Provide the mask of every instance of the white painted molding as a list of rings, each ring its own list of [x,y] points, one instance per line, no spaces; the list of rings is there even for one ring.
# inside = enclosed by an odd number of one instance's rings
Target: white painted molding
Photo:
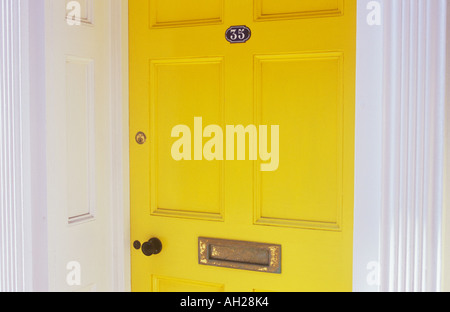
[[[384,25],[369,25],[366,18],[372,11],[371,0],[358,0],[357,29],[357,57],[355,139],[355,189],[354,222],[353,288],[354,292],[375,292],[379,290],[379,262],[381,199],[382,127],[382,101],[383,29]]]
[[[0,272],[0,291],[45,291],[47,287],[46,211],[45,198],[45,158],[45,147],[45,140],[42,139],[45,127],[45,99],[42,95],[43,85],[43,24],[44,20],[42,0],[10,0],[1,2],[0,27],[1,38],[0,43],[0,116],[0,217],[1,221]]]
[[[113,178],[112,185],[113,189],[112,208],[112,231],[111,236],[114,242],[112,273],[113,286],[113,290],[119,292],[131,291],[130,228],[129,161],[129,154],[128,89],[128,0],[111,0],[111,47],[112,55],[111,96],[112,144],[112,170]]]
[[[446,292],[450,292],[450,191],[449,193],[450,187],[450,4],[447,8],[447,51],[446,58],[447,62],[446,69],[446,118],[445,163],[444,193],[444,209],[442,241],[443,246],[442,255],[442,262],[443,268],[442,277],[442,291]]]
[[[46,108],[45,85],[45,19],[44,0],[20,0],[24,6],[28,6],[28,10],[23,12],[23,21],[28,23],[25,41],[27,46],[22,52],[28,63],[27,73],[28,81],[28,92],[24,92],[29,95],[29,129],[27,133],[28,141],[28,150],[26,154],[29,159],[30,170],[29,175],[30,193],[25,198],[30,202],[31,210],[31,227],[27,229],[27,241],[32,242],[32,250],[29,258],[32,263],[32,291],[48,291],[48,239],[47,222],[48,218],[47,209],[47,187],[46,138]]]
[[[22,51],[27,48],[25,40],[27,23],[22,20],[22,15],[28,8],[22,1],[12,0],[2,0],[0,6],[0,99],[1,103],[0,110],[0,292],[21,292],[30,290],[32,282],[31,275],[32,262],[29,256],[31,252],[31,242],[27,240],[31,224],[28,175],[30,171],[28,153],[28,138],[29,102],[26,96],[28,88],[26,76],[27,59],[22,57]]]
[[[381,230],[381,291],[439,291],[441,275],[441,230],[443,187],[443,156],[445,97],[445,58],[446,0],[421,1],[417,0],[400,0],[396,1],[385,1],[385,31],[384,36],[385,56],[383,79],[384,83],[383,120],[383,172]]]

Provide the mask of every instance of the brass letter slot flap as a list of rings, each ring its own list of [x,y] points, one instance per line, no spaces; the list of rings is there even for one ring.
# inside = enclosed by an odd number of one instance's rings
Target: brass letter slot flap
[[[199,238],[199,264],[213,266],[237,269],[281,274],[281,245],[276,245],[250,242],[227,240],[208,238]]]

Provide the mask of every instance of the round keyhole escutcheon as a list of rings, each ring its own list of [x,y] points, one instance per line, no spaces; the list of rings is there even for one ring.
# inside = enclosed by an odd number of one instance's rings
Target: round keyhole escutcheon
[[[135,138],[136,142],[140,145],[142,145],[146,143],[147,139],[146,134],[142,132],[138,132]]]

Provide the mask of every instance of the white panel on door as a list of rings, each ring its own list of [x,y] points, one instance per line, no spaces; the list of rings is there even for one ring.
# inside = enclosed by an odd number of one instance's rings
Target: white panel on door
[[[67,112],[66,116],[67,134],[67,170],[68,174],[67,179],[68,186],[67,191],[68,196],[67,200],[68,204],[68,222],[72,224],[92,219],[95,214],[95,126],[94,75],[94,60],[70,56],[66,60],[66,104]]]

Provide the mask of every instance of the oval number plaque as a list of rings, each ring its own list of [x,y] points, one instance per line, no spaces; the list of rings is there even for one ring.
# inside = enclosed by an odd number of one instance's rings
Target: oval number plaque
[[[231,26],[226,32],[226,39],[231,43],[244,43],[248,41],[251,37],[251,29],[246,26]]]

